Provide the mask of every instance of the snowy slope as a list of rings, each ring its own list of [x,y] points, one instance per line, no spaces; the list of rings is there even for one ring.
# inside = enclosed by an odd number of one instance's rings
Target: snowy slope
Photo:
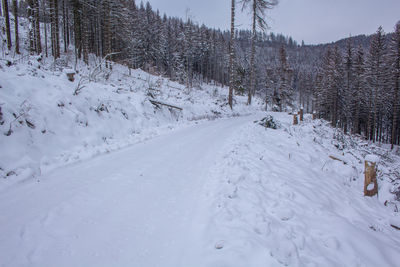
[[[379,175],[379,197],[363,197],[363,160],[368,149],[377,152],[374,148],[359,147],[356,143],[349,147],[343,148],[343,143],[332,138],[336,132],[322,121],[311,122],[310,118],[299,126],[291,126],[291,117],[284,114],[271,114],[281,121],[282,128],[277,130],[266,129],[256,124],[248,124],[230,143],[222,161],[218,162],[212,170],[208,193],[208,209],[212,215],[210,221],[205,221],[202,236],[206,237],[202,244],[203,253],[198,258],[206,259],[198,266],[372,266],[398,266],[400,257],[400,232],[390,225],[400,227],[400,216],[389,203],[398,205],[394,195],[389,192],[392,188],[391,180],[385,176],[386,169],[399,168],[400,157],[392,153],[390,162],[382,159]],[[347,163],[331,159],[330,154]]]
[[[8,67],[6,61],[0,61],[0,105],[1,109],[0,128],[0,178],[0,190],[21,181],[39,176],[57,167],[121,148],[158,135],[173,128],[189,125],[191,121],[247,114],[261,108],[257,104],[252,107],[245,107],[246,97],[236,96],[236,107],[232,112],[226,104],[227,88],[204,84],[190,89],[161,77],[151,75],[140,70],[131,70],[118,64],[114,65],[112,71],[103,67],[100,71],[95,67],[97,63],[93,62],[89,68],[81,65],[73,83],[68,81],[66,73],[73,60],[64,55],[63,67],[53,65],[52,60],[41,59],[40,63],[34,56],[19,60],[10,59],[13,63]],[[164,106],[156,106],[150,103],[151,99],[175,105],[183,109],[182,111]],[[77,87],[81,88],[79,95],[73,95]]]

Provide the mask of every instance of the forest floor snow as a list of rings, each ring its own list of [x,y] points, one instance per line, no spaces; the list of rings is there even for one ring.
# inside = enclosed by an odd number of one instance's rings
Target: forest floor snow
[[[333,137],[336,132],[322,121],[312,121],[307,117],[305,122],[297,126],[290,126],[290,116],[282,113],[271,113],[281,126],[278,130],[267,129],[253,122],[262,118],[265,114],[203,122],[165,134],[138,144],[85,161],[58,168],[40,177],[38,181],[29,181],[9,189],[0,195],[0,266],[197,266],[217,267],[230,266],[396,266],[400,257],[400,232],[390,225],[399,225],[399,215],[388,202],[396,204],[382,169],[379,176],[380,189],[378,197],[364,197],[362,159],[367,153]],[[399,162],[396,155],[392,155],[392,161],[385,168],[389,169]],[[330,159],[332,154],[346,162]]]

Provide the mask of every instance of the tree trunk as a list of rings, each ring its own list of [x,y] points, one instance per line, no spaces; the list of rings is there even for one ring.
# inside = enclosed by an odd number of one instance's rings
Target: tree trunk
[[[15,50],[16,54],[20,54],[19,47],[19,35],[18,28],[19,30],[18,19],[18,2],[17,0],[13,0],[13,4],[14,22],[15,40]]]
[[[55,25],[56,43],[56,48],[57,58],[61,57],[60,56],[60,46],[59,29],[59,13],[58,4],[58,0],[54,0],[55,18]]]
[[[46,9],[46,4],[45,0],[42,0],[42,7],[44,22],[44,34],[45,42],[44,40],[45,46],[45,56],[48,57],[48,44],[47,27],[48,21]]]
[[[40,31],[40,27],[39,8],[39,0],[34,0],[34,14],[35,38],[36,53],[39,54],[43,53],[42,52],[41,41]]]
[[[82,44],[81,26],[80,7],[79,1],[77,0],[73,0],[73,6],[74,26],[74,34],[75,50],[76,58],[80,59],[81,57],[82,47],[81,42]]]
[[[232,0],[231,11],[231,26],[230,47],[230,51],[229,72],[229,95],[228,102],[231,109],[233,108],[233,97],[234,77],[234,44],[235,26],[234,22],[235,18],[235,0]]]
[[[5,18],[6,33],[7,39],[7,44],[8,50],[11,50],[12,44],[11,36],[10,21],[9,15],[8,0],[3,0],[3,11]]]
[[[81,22],[82,26],[82,33],[81,31],[82,37],[82,45],[83,59],[84,61],[88,66],[89,62],[89,57],[88,59],[89,51],[89,28],[88,21],[89,21],[87,17],[88,15],[88,13],[86,5],[83,5],[82,8],[82,13],[85,14],[86,17],[83,18]]]
[[[391,149],[393,149],[394,145],[396,142],[396,135],[398,135],[397,131],[398,125],[398,115],[400,111],[399,108],[399,100],[400,78],[400,24],[399,22],[396,26],[394,47],[395,51],[394,51],[396,56],[395,60],[395,67],[394,65],[395,73],[394,77],[395,79],[394,97],[393,110],[393,121],[392,125],[391,142]]]
[[[256,21],[257,9],[256,0],[253,0],[253,5],[252,12],[253,17],[252,32],[251,49],[250,68],[250,86],[248,92],[248,100],[246,104],[251,105],[252,98],[252,94],[254,90],[255,82],[255,68],[254,64],[255,58],[255,52],[256,32]]]
[[[64,53],[67,53],[67,45],[68,47],[67,40],[67,33],[68,35],[67,28],[67,23],[68,23],[66,19],[66,9],[65,4],[66,6],[65,0],[63,0],[62,5],[63,27],[63,33],[64,49]]]
[[[33,0],[28,0],[27,3],[28,4],[27,13],[29,24],[28,37],[29,35],[29,50],[31,55],[33,55],[35,51],[35,46],[33,30],[34,26],[33,17]]]

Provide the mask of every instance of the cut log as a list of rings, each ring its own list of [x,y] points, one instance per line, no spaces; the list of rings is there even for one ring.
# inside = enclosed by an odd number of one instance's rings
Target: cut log
[[[161,105],[166,106],[170,108],[178,109],[179,110],[184,110],[180,107],[179,107],[169,104],[154,100],[150,100],[152,99],[148,100],[154,105],[156,106]]]
[[[298,123],[297,113],[294,113],[293,116],[293,125],[297,125]]]
[[[377,169],[377,162],[371,157],[367,157],[365,161],[365,176],[364,191],[364,195],[367,196],[373,196],[377,194],[378,192],[378,187],[376,175]]]
[[[302,123],[303,119],[303,111],[304,113],[303,108],[301,108],[300,111],[300,120]]]
[[[312,115],[312,120],[318,119],[317,118],[317,113],[314,111]]]
[[[74,82],[75,78],[76,77],[74,77],[76,73],[75,72],[74,70],[66,70],[65,72],[69,81]]]

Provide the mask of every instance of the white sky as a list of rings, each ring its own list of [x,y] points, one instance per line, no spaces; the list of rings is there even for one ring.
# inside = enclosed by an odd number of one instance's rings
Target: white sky
[[[273,32],[291,36],[300,43],[302,39],[307,44],[314,44],[332,42],[352,35],[365,34],[371,34],[375,32],[379,26],[382,26],[386,32],[392,32],[397,21],[400,21],[400,0],[280,0],[279,5],[267,13],[267,20]],[[165,13],[169,16],[177,16],[185,18],[188,8],[190,16],[193,20],[199,23],[203,23],[208,26],[223,29],[229,29],[230,25],[230,8],[231,0],[148,0],[153,8],[159,10],[161,14]],[[250,28],[251,19],[247,11],[241,12],[240,4],[237,4],[237,25],[243,28]],[[135,1],[140,4],[140,0]]]

